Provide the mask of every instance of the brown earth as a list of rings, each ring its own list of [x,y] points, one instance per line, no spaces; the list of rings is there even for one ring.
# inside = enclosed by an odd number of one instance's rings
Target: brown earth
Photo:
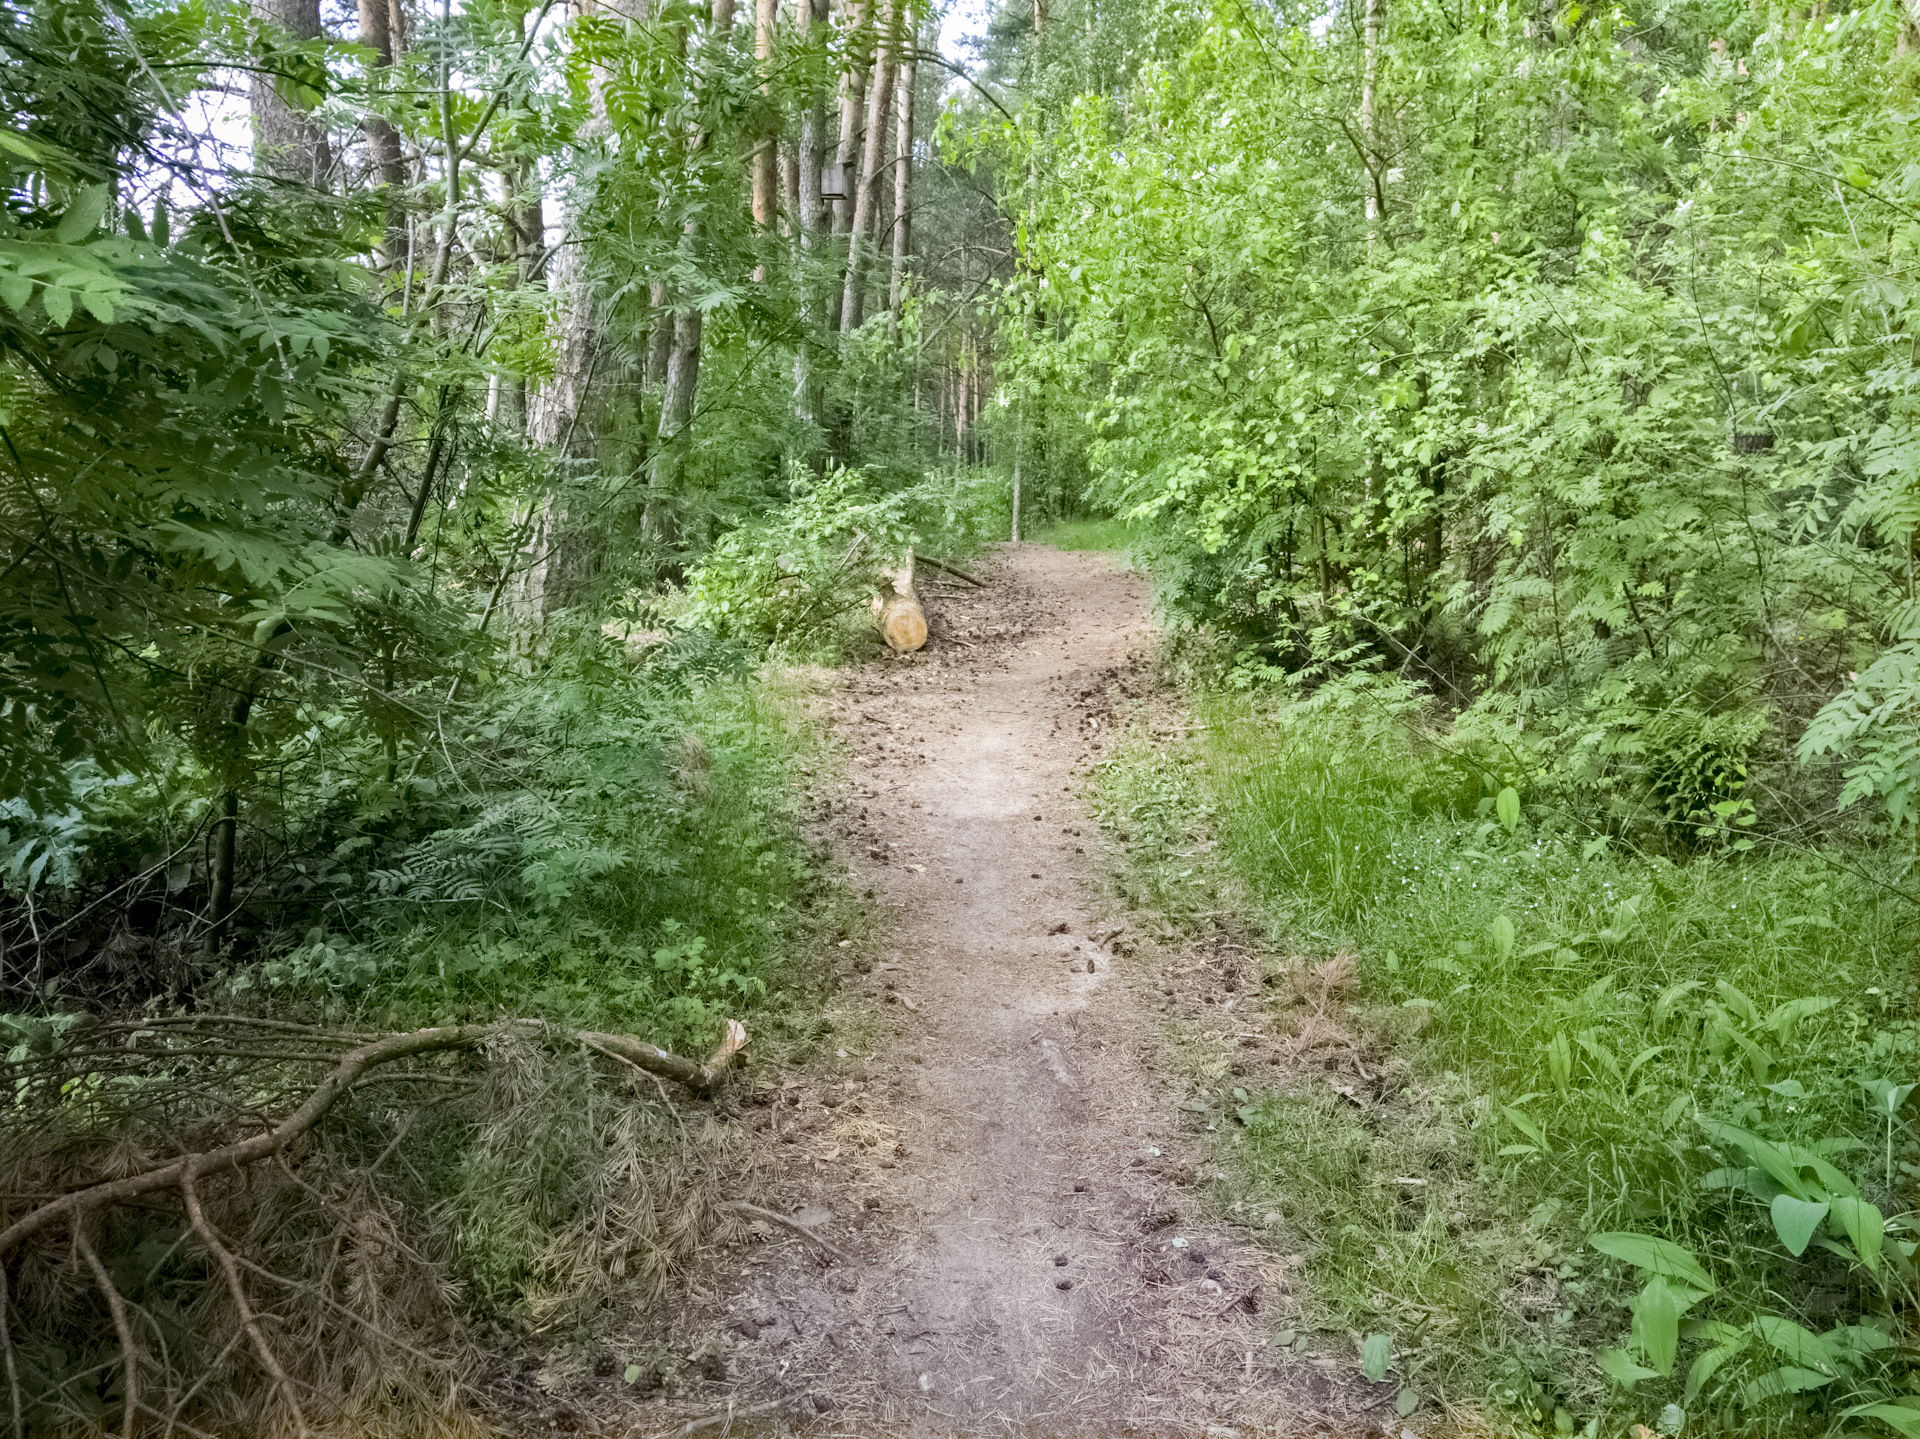
[[[1400,1432],[1346,1358],[1268,1345],[1290,1321],[1289,1262],[1204,1216],[1195,1190],[1199,1126],[1155,1068],[1161,978],[1188,957],[1113,943],[1121,919],[1100,903],[1096,846],[1074,782],[1147,682],[1146,584],[1107,555],[997,546],[988,587],[926,594],[932,637],[925,651],[844,670],[831,706],[850,761],[826,808],[856,881],[889,915],[876,954],[852,949],[856,973],[827,1014],[838,1046],[832,1078],[762,1077],[747,1112],[773,1158],[763,1200],[787,1222],[756,1221],[751,1243],[726,1248],[696,1277],[684,1306],[659,1328],[633,1331],[599,1367],[636,1376],[610,1429],[577,1407],[566,1426],[618,1433],[1264,1434]]]

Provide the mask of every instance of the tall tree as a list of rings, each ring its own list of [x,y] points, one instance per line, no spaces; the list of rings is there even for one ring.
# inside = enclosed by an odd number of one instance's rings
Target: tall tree
[[[897,106],[891,267],[888,291],[888,309],[897,315],[903,301],[908,259],[912,251],[912,209],[911,202],[914,154],[918,37],[916,25],[909,5],[909,18],[902,31],[906,39],[899,64],[897,84],[899,97]]]
[[[842,333],[856,331],[863,321],[869,262],[874,248],[873,235],[877,221],[878,201],[886,171],[884,160],[895,72],[894,59],[902,0],[879,0],[878,34],[866,106],[859,175],[849,233],[850,239],[842,305]]]
[[[315,71],[322,62],[305,48],[324,37],[319,0],[255,0],[255,15],[273,31],[278,42],[292,42],[292,48],[277,51],[274,67],[255,70],[251,80],[250,101],[256,167],[266,174],[318,187],[328,183],[334,163],[326,133],[293,97],[318,99]],[[390,63],[391,31],[388,27],[388,46]]]

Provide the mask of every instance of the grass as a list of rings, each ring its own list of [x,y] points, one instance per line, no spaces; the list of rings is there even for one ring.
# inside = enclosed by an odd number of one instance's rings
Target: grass
[[[1131,546],[1139,535],[1136,529],[1123,520],[1093,517],[1050,521],[1027,537],[1030,542],[1048,545],[1064,551],[1123,552]]]
[[[1524,811],[1510,830],[1496,818],[1493,796],[1410,716],[1359,703],[1317,711],[1235,698],[1202,700],[1203,729],[1191,743],[1158,748],[1137,738],[1110,763],[1101,793],[1108,825],[1129,839],[1120,881],[1133,904],[1169,917],[1243,908],[1268,934],[1267,1012],[1280,1029],[1338,1028],[1341,1037],[1278,1081],[1238,1071],[1230,1104],[1220,1066],[1193,1075],[1236,1120],[1215,1146],[1216,1200],[1238,1214],[1268,1215],[1272,1242],[1305,1254],[1309,1317],[1330,1332],[1389,1335],[1397,1377],[1417,1395],[1492,1404],[1521,1425],[1614,1434],[1687,1414],[1687,1432],[1825,1433],[1846,1406],[1909,1390],[1907,1363],[1880,1355],[1800,1395],[1767,1391],[1783,1360],[1758,1318],[1773,1314],[1822,1335],[1845,1323],[1897,1327],[1912,1284],[1903,1260],[1873,1270],[1817,1246],[1789,1255],[1759,1199],[1726,1181],[1748,1159],[1707,1126],[1726,1122],[1822,1153],[1889,1217],[1911,1210],[1920,1169],[1909,1125],[1875,1120],[1862,1082],[1920,1080],[1920,1034],[1911,1003],[1912,899],[1881,882],[1876,855],[1703,855],[1681,864],[1558,828],[1555,814]],[[1620,1230],[1659,1236],[1698,1255],[1718,1283],[1687,1318],[1728,1328],[1690,1331],[1671,1376],[1650,1374],[1626,1389],[1596,1367],[1601,1351],[1631,1346],[1629,1305],[1644,1275],[1591,1249],[1590,1236]],[[1332,1001],[1288,976],[1351,973],[1354,1002]],[[1734,1351],[1690,1393],[1688,1366],[1732,1334]]]

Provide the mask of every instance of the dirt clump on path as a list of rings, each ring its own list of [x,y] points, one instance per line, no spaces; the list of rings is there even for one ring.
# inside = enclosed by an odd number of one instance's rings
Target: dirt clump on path
[[[697,1276],[682,1306],[656,1328],[627,1334],[620,1350],[630,1426],[638,1398],[653,1421],[615,1432],[670,1432],[711,1419],[704,1433],[1273,1434],[1400,1432],[1346,1360],[1268,1344],[1293,1316],[1289,1261],[1202,1217],[1175,1089],[1155,1074],[1160,975],[1114,951],[1122,918],[1100,905],[1094,828],[1076,796],[1076,779],[1097,755],[1129,699],[1150,689],[1145,582],[1108,555],[996,546],[987,587],[943,586],[927,595],[931,642],[916,656],[879,658],[843,672],[832,705],[850,762],[826,809],[855,879],[888,916],[878,952],[860,955],[838,1008],[843,1039],[832,1077],[761,1076],[745,1111],[773,1158],[754,1244],[729,1247]]]

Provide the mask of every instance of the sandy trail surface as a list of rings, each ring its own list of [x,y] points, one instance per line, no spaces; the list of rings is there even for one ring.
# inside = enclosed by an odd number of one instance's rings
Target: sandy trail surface
[[[997,546],[987,587],[947,586],[927,594],[932,640],[919,655],[855,665],[841,675],[832,710],[851,761],[827,820],[862,886],[889,914],[879,952],[861,957],[842,1000],[863,1013],[871,1053],[851,1056],[858,1079],[777,1085],[748,1112],[776,1157],[769,1197],[794,1223],[763,1225],[753,1261],[702,1278],[666,1347],[699,1357],[653,1427],[663,1432],[708,1416],[708,1433],[1272,1434],[1379,1427],[1353,1412],[1338,1365],[1268,1347],[1290,1312],[1287,1262],[1202,1219],[1177,1092],[1156,1075],[1158,976],[1147,961],[1115,954],[1120,916],[1099,900],[1093,827],[1078,797],[1080,778],[1145,682],[1151,636],[1144,580],[1105,554]],[[822,1237],[836,1254],[791,1232],[795,1223]]]

